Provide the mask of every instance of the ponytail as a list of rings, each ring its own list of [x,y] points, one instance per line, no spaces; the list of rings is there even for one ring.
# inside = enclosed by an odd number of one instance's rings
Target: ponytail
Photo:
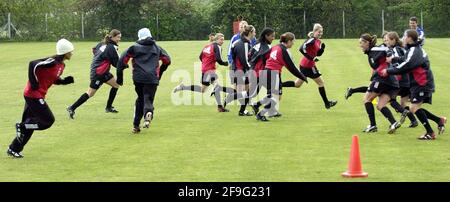
[[[241,39],[245,37],[250,35],[251,32],[255,31],[255,30],[254,26],[250,25],[246,25],[244,28],[244,30],[241,34]]]
[[[269,41],[265,38],[268,36],[269,36],[275,32],[273,29],[269,28],[264,28],[264,29],[261,33],[259,38],[258,41],[260,43],[265,42],[263,43],[269,44]]]
[[[398,46],[402,46],[402,42],[399,37],[398,33],[394,31],[390,32],[389,31],[386,35],[386,37],[387,37],[392,40],[395,40],[396,44],[394,45]]]
[[[315,37],[314,36],[314,32],[319,31],[317,30],[323,29],[322,25],[318,23],[315,23],[313,27],[313,30],[308,33],[308,37],[311,38]]]
[[[214,35],[213,42],[217,42],[219,39],[220,38],[224,38],[224,34],[220,33],[218,33]]]
[[[377,36],[375,35],[373,35],[366,33],[362,35],[361,36],[360,38],[365,41],[369,42],[369,47],[371,48],[375,46],[377,42]]]
[[[280,38],[280,43],[287,43],[289,41],[295,40],[295,36],[294,34],[290,32],[285,32],[287,33],[282,34]]]
[[[119,30],[115,29],[114,29],[110,31],[110,33],[106,35],[102,41],[103,44],[107,44],[110,40],[111,38],[121,34],[121,32]]]

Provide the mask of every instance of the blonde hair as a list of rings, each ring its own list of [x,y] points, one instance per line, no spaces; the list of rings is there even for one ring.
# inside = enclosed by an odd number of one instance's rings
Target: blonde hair
[[[248,25],[244,27],[244,30],[241,34],[241,38],[246,37],[244,36],[249,36],[251,32],[255,31],[255,27],[251,25]]]
[[[224,34],[220,33],[218,33],[214,36],[213,41],[216,41],[220,39],[218,38],[224,37]]]
[[[244,24],[247,25],[248,25],[248,22],[246,21],[240,21],[239,26],[239,27],[243,27],[244,26],[245,28]]]
[[[318,24],[320,23],[315,23],[313,27],[313,30],[312,31],[308,33],[308,37],[310,38],[314,37],[314,32],[319,31],[317,30],[323,29],[322,25]]]

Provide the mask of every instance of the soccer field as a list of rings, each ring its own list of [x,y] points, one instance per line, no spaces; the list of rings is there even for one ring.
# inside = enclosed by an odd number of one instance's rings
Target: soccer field
[[[199,61],[198,56],[206,41],[172,42],[158,42],[171,55],[172,64],[164,74],[155,98],[155,116],[150,129],[145,129],[138,135],[131,134],[134,103],[136,98],[129,68],[125,72],[124,85],[119,90],[114,105],[120,113],[116,114],[105,113],[104,109],[110,87],[105,85],[95,95],[76,111],[75,120],[70,120],[65,109],[77,99],[89,86],[89,70],[92,59],[92,48],[97,42],[74,42],[75,51],[71,60],[67,62],[63,76],[73,75],[76,83],[66,86],[54,86],[50,89],[46,99],[56,118],[55,124],[48,130],[36,131],[23,152],[25,159],[8,158],[5,152],[15,134],[14,124],[21,119],[24,105],[23,89],[27,80],[28,61],[53,55],[55,51],[55,43],[0,43],[0,166],[0,181],[315,181],[450,181],[450,131],[437,137],[436,141],[420,141],[415,139],[426,131],[422,126],[413,129],[407,128],[409,120],[393,135],[387,134],[389,123],[377,110],[376,115],[379,131],[373,134],[365,134],[361,132],[369,123],[362,100],[363,94],[355,94],[348,100],[343,99],[347,86],[369,85],[370,71],[366,55],[361,52],[357,39],[334,40],[324,38],[327,47],[317,66],[323,75],[329,99],[339,100],[337,106],[329,110],[325,109],[315,84],[312,80],[300,88],[284,88],[280,106],[281,118],[271,119],[268,123],[257,122],[254,117],[237,117],[238,105],[231,105],[229,113],[218,113],[214,105],[174,105],[172,101],[172,90],[180,81],[171,79],[174,72],[182,70],[190,72],[193,84],[199,84],[199,75],[194,75],[194,63]],[[429,56],[436,83],[436,91],[433,96],[433,105],[424,105],[435,114],[450,117],[450,70],[450,39],[427,39],[424,47]],[[370,174],[367,179],[345,179],[339,175],[347,169],[352,135],[359,134],[363,169]],[[300,58],[299,47],[304,39],[298,39],[291,51],[297,65]],[[285,81],[295,78],[285,69],[282,76]],[[214,102],[213,97],[209,97],[210,88],[203,97],[209,104]],[[132,42],[121,42],[119,48],[120,52],[125,50]],[[219,72],[227,76],[226,67],[218,66]],[[229,41],[223,46],[223,58],[225,58]],[[184,96],[195,96],[189,92],[182,92]],[[435,132],[437,127],[434,122],[430,121]],[[228,77],[225,84],[230,87]],[[397,120],[400,115],[394,114]]]

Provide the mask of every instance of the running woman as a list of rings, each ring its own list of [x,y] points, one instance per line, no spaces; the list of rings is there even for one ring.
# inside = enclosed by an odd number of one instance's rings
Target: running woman
[[[70,118],[74,120],[75,110],[84,103],[90,98],[94,96],[98,89],[105,83],[112,87],[110,91],[107,103],[105,109],[106,113],[119,113],[112,105],[115,98],[117,94],[118,89],[120,86],[116,81],[114,77],[110,72],[111,65],[116,67],[119,58],[118,49],[118,44],[121,39],[121,34],[119,30],[113,29],[103,40],[99,46],[93,50],[94,54],[95,54],[91,65],[90,78],[91,82],[89,87],[86,93],[83,93],[77,101],[67,108],[68,113]]]
[[[323,28],[319,23],[315,23],[313,29],[308,35],[309,39],[306,40],[299,50],[304,56],[301,60],[300,65],[300,70],[305,76],[310,78],[314,80],[318,86],[319,93],[323,100],[326,109],[329,109],[337,104],[338,101],[328,100],[326,93],[323,79],[319,70],[317,69],[316,64],[319,60],[318,58],[323,54],[326,46],[322,43],[320,39],[323,34]],[[294,87],[299,88],[303,85],[303,80],[299,79],[295,81],[288,81],[283,83],[283,87]]]
[[[246,21],[240,21],[239,26],[239,31],[231,38],[230,43],[228,48],[228,52],[227,57],[229,65],[233,64],[233,61],[234,57],[233,57],[231,49],[232,49],[232,45],[241,38],[241,34],[244,30],[245,27],[248,26],[248,22]],[[253,37],[254,38],[250,39],[251,46],[254,46],[256,43],[256,39]]]
[[[370,84],[364,98],[364,104],[371,123],[362,131],[367,133],[376,132],[378,129],[376,124],[374,108],[372,102],[376,97],[380,98],[377,104],[377,109],[387,118],[391,125],[388,130],[388,134],[393,134],[400,126],[401,124],[395,120],[390,110],[385,105],[390,101],[392,96],[399,90],[399,84],[397,80],[394,76],[385,76],[380,73],[389,66],[386,60],[388,48],[383,45],[379,46],[376,46],[377,39],[376,35],[364,34],[359,39],[360,46],[363,52],[368,55],[368,61],[373,71]]]
[[[249,51],[251,50],[252,46],[250,41],[255,37],[256,33],[256,29],[251,25],[247,25],[249,26],[245,26],[244,30],[241,34],[240,39],[233,43],[231,50],[233,58],[231,66],[232,66],[232,71],[230,71],[230,78],[235,88],[236,92],[242,96],[241,102],[241,106],[238,115],[241,116],[252,116],[254,115],[245,109],[249,102],[250,98],[248,97],[249,83],[248,71],[250,70],[249,55]]]
[[[132,133],[136,134],[140,132],[140,123],[143,116],[144,118],[143,128],[149,128],[151,122],[154,116],[154,104],[153,104],[159,81],[164,71],[167,69],[171,62],[170,57],[166,51],[156,44],[148,28],[141,28],[138,33],[138,41],[124,52],[119,59],[117,70],[117,82],[121,85],[123,85],[123,70],[128,67],[128,63],[131,58],[133,59],[132,65],[133,65],[132,69],[133,81],[137,97],[135,104],[134,116]],[[159,61],[163,61],[161,67]]]
[[[183,83],[174,88],[173,93],[185,90],[202,93],[206,91],[211,84],[216,85],[211,95],[215,96],[218,108],[218,112],[228,112],[229,110],[225,109],[221,104],[220,92],[232,92],[235,90],[228,87],[224,87],[220,86],[217,82],[218,77],[216,73],[216,62],[223,66],[228,66],[228,62],[222,60],[222,52],[221,47],[224,42],[224,34],[219,33],[214,36],[214,42],[205,46],[200,54],[199,58],[202,63],[202,69],[201,86],[195,85],[185,86]]]
[[[273,47],[270,50],[269,58],[267,59],[265,69],[261,73],[260,78],[260,82],[266,87],[267,91],[267,96],[261,100],[256,103],[254,109],[257,113],[255,118],[260,121],[268,121],[265,115],[269,110],[269,108],[274,108],[277,104],[277,97],[281,96],[282,90],[282,85],[281,77],[282,67],[284,66],[295,76],[303,81],[307,82],[307,78],[297,68],[293,62],[291,54],[289,50],[294,44],[295,40],[295,36],[292,32],[288,32],[281,35],[280,40],[280,44]],[[258,107],[263,105],[267,106],[264,109],[258,112]]]
[[[409,127],[412,128],[418,126],[417,120],[415,119],[414,115],[409,111],[409,107],[406,105],[410,97],[410,84],[409,77],[408,73],[404,73],[400,75],[396,75],[396,77],[399,82],[400,89],[392,98],[390,102],[392,107],[398,112],[402,114],[400,120],[399,119],[400,125],[404,123],[406,116],[410,119],[411,123]],[[404,57],[406,50],[402,47],[402,43],[397,32],[388,32],[384,37],[385,44],[390,50],[388,55],[391,55],[395,57]],[[396,100],[397,95],[401,97],[401,105]],[[400,65],[397,63],[392,63],[392,65],[396,66]]]
[[[426,133],[418,138],[420,140],[433,140],[436,138],[435,134],[428,121],[428,119],[433,120],[438,126],[438,134],[441,134],[445,131],[446,117],[438,117],[426,109],[422,108],[422,104],[425,103],[432,104],[432,93],[434,92],[435,88],[433,76],[427,54],[422,48],[419,43],[419,35],[416,30],[407,30],[405,35],[404,42],[406,45],[407,52],[404,57],[393,57],[388,58],[387,62],[398,63],[400,64],[398,66],[385,69],[380,73],[383,75],[394,75],[406,73],[409,73],[410,82],[411,102],[410,110],[415,114],[426,130]]]
[[[51,127],[55,120],[54,116],[46,102],[45,98],[49,88],[54,84],[57,85],[65,85],[74,83],[74,79],[71,75],[61,79],[61,76],[65,68],[64,60],[70,60],[74,49],[74,47],[72,43],[65,39],[60,39],[56,45],[56,55],[51,57],[30,61],[28,69],[28,81],[24,90],[25,108],[22,117],[22,122],[16,124],[16,137],[14,138],[7,151],[7,155],[17,158],[21,158],[24,156],[21,153],[33,134],[35,130],[45,130]]]
[[[351,88],[353,87],[348,87],[344,96],[347,101],[354,93],[366,93],[368,88],[368,86],[359,86],[361,87]],[[386,34],[389,32],[385,31],[384,31],[382,35],[383,40],[384,39]],[[382,46],[386,46],[386,44],[384,43],[382,44],[380,45]]]
[[[248,98],[253,98],[257,96],[259,92],[261,85],[259,81],[260,72],[265,68],[266,60],[268,59],[271,47],[271,43],[275,38],[275,31],[270,28],[265,28],[261,33],[257,43],[250,51],[249,55],[250,71],[247,75],[249,78],[249,89]],[[232,93],[227,96],[223,104],[226,105],[237,99],[243,99],[242,94],[240,93]],[[275,113],[271,116],[279,116],[279,113]],[[255,115],[258,112],[254,111]]]

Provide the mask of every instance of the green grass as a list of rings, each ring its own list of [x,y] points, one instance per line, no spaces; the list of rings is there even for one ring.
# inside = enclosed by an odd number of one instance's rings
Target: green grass
[[[280,109],[284,117],[265,123],[257,122],[254,117],[237,117],[237,105],[230,106],[231,112],[218,114],[213,105],[172,105],[171,90],[180,82],[171,80],[172,73],[177,70],[185,70],[193,73],[194,63],[198,61],[198,55],[205,42],[159,42],[172,56],[173,63],[165,74],[158,90],[155,102],[156,114],[152,127],[138,135],[131,135],[131,131],[135,96],[130,70],[126,70],[124,86],[119,90],[114,106],[119,110],[119,114],[105,114],[104,108],[110,87],[103,86],[95,96],[77,110],[76,120],[69,120],[65,108],[87,90],[89,83],[89,69],[92,58],[91,48],[96,42],[74,42],[76,49],[72,60],[66,63],[65,75],[74,75],[76,83],[68,86],[53,86],[47,96],[47,101],[56,118],[55,124],[48,130],[35,132],[24,151],[25,159],[10,159],[4,152],[15,134],[13,124],[21,118],[24,102],[22,94],[27,78],[27,65],[30,60],[52,55],[54,51],[54,43],[0,43],[0,152],[0,181],[450,181],[450,139],[446,133],[435,141],[422,142],[415,139],[424,132],[423,126],[414,129],[402,128],[393,135],[387,135],[388,121],[377,111],[379,132],[371,135],[359,133],[369,122],[362,101],[362,94],[356,94],[346,101],[343,96],[347,86],[369,85],[370,72],[367,57],[358,49],[358,39],[338,40],[325,40],[327,49],[318,66],[326,83],[327,96],[340,102],[331,110],[325,110],[315,84],[311,82],[300,89],[285,89]],[[434,104],[425,106],[436,114],[450,116],[449,101],[449,79],[450,39],[427,39],[426,49],[429,55],[436,82],[436,92],[433,97]],[[339,175],[347,169],[351,139],[353,134],[359,134],[363,167],[369,174],[369,179],[344,179]],[[297,64],[301,54],[296,50],[303,40],[298,40],[292,51]],[[285,69],[283,76],[284,80],[294,79]],[[120,52],[132,43],[124,42],[120,44]],[[220,66],[222,75],[226,75],[225,68]],[[226,41],[224,48],[224,59],[228,44]],[[205,94],[205,99],[209,102],[214,101]],[[196,74],[195,84],[199,83],[199,78]],[[185,96],[193,95],[185,92]]]

